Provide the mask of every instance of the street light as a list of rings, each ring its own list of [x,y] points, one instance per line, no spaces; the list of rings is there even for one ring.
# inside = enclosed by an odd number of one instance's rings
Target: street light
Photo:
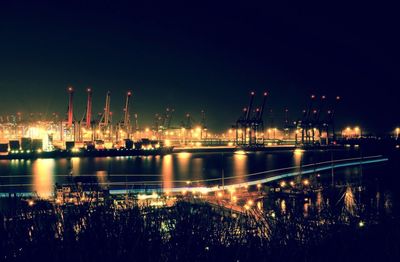
[[[398,127],[395,129],[396,133],[396,140],[400,139],[399,138],[400,128]]]

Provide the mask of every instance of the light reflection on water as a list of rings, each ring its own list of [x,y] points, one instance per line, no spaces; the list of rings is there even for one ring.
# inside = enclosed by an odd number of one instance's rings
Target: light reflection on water
[[[50,197],[53,191],[54,187],[54,177],[55,159],[39,159],[34,161],[32,166],[33,172],[33,186],[32,191],[37,193],[39,197],[46,198]]]
[[[181,175],[181,179],[191,180],[191,176],[189,173],[189,165],[192,159],[191,158],[191,153],[183,152],[182,153],[178,153],[176,158],[178,163],[177,165],[177,169],[178,171]]]
[[[48,159],[39,159],[31,162],[25,161],[16,161],[12,162],[14,172],[30,171],[24,181],[33,182],[33,190],[37,191],[39,195],[45,196],[52,192],[52,185],[56,182],[61,182],[66,179],[55,175],[59,174],[68,175],[72,169],[73,176],[87,174],[94,174],[99,182],[115,181],[128,179],[135,180],[162,180],[162,185],[165,190],[175,186],[174,180],[191,180],[220,177],[224,167],[226,178],[235,174],[235,178],[228,182],[240,183],[246,180],[245,174],[268,169],[304,164],[315,158],[309,158],[306,153],[298,154],[248,154],[244,155],[200,154],[184,153],[164,156],[123,158],[69,159],[52,160]],[[273,229],[279,218],[283,217],[290,226],[297,226],[295,232],[302,232],[307,225],[312,227],[337,223],[352,224],[356,225],[362,221],[367,225],[378,220],[381,214],[390,215],[394,212],[393,205],[399,204],[397,192],[389,189],[380,183],[385,166],[380,166],[370,172],[368,167],[361,173],[359,167],[352,167],[335,170],[335,187],[331,188],[331,180],[330,171],[319,174],[306,175],[311,187],[319,188],[322,184],[322,190],[316,191],[311,195],[304,196],[302,189],[299,194],[284,194],[276,196],[272,193],[268,194],[265,200],[254,199],[259,214],[274,214],[274,216],[263,224],[267,229],[259,234],[270,234],[269,221]],[[143,177],[112,177],[113,174],[135,174],[148,175]],[[291,186],[292,178],[286,180],[285,188]],[[300,236],[292,234],[285,239],[290,239]],[[0,162],[0,170],[4,172],[4,167]],[[149,175],[161,175],[153,178]],[[257,216],[257,222],[261,221]]]
[[[181,153],[161,156],[105,158],[81,158],[59,159],[15,160],[0,161],[0,173],[8,177],[0,180],[0,184],[33,184],[32,188],[28,187],[0,188],[2,192],[16,192],[34,190],[44,196],[51,195],[54,183],[67,183],[71,173],[74,178],[80,175],[93,175],[100,182],[128,182],[151,181],[159,181],[165,189],[177,186],[182,186],[182,184],[177,185],[174,181],[192,181],[204,179],[216,179],[221,178],[223,173],[226,178],[232,176],[236,177],[224,183],[239,183],[247,181],[245,175],[250,173],[309,163],[315,160],[331,160],[330,153],[287,152],[273,153],[258,152],[245,154],[219,153]],[[358,180],[359,167],[347,168],[342,171],[346,174],[344,181]],[[382,200],[382,206],[391,207],[391,198],[386,194],[381,196],[376,205]],[[334,158],[346,158],[350,155],[336,153]],[[317,201],[317,205],[324,205],[322,194],[321,199]],[[222,181],[214,181],[212,185]],[[289,202],[284,203],[286,209]],[[135,176],[123,177],[131,174]]]
[[[329,172],[321,176],[321,181],[310,184],[314,186],[318,184],[323,186],[321,191],[305,195],[301,194],[287,194],[269,195],[265,200],[267,209],[280,211],[280,214],[290,220],[294,216],[298,218],[299,216],[320,223],[335,223],[335,221],[340,221],[340,223],[351,224],[362,226],[365,224],[375,224],[389,217],[398,217],[399,213],[399,209],[393,209],[393,192],[386,190],[380,190],[379,182],[374,178],[374,183],[370,184],[364,180],[360,185],[360,171],[353,172],[352,183],[346,180],[351,173],[351,171],[342,170],[337,172],[338,177],[334,188],[331,187],[329,178],[324,179],[324,175],[328,176]],[[370,176],[373,174],[367,169],[362,172]],[[353,181],[358,179],[358,183]],[[378,204],[382,202],[382,205]]]
[[[356,202],[352,188],[349,186],[348,185],[344,194],[344,207],[347,212],[351,215],[355,215],[356,213],[356,209],[357,207]]]
[[[280,202],[280,206],[282,214],[285,214],[286,212],[286,207],[287,209],[286,204],[286,200],[284,199],[283,198]]]
[[[234,170],[233,168],[234,172],[236,178],[234,179],[233,183],[241,183],[246,181],[247,180],[243,177],[247,174],[248,174],[248,159],[247,155],[236,154],[233,156]]]
[[[100,186],[102,189],[106,189],[107,187],[107,183],[108,181],[107,176],[107,172],[103,170],[102,171],[98,171],[96,172],[97,180],[100,184]]]
[[[173,181],[172,183],[173,177],[173,160],[171,155],[167,155],[162,157],[162,173],[163,183],[163,187],[165,191],[169,191],[173,186]]]
[[[78,176],[80,171],[79,169],[80,165],[80,158],[78,157],[72,157],[71,160],[71,174],[74,176]]]

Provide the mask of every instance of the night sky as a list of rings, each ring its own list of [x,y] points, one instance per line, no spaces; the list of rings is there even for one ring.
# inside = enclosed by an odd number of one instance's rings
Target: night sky
[[[325,4],[277,4],[252,4],[230,2],[184,1],[177,3],[170,1],[157,2],[144,1],[140,3],[109,1],[69,1],[65,3],[58,1],[31,1],[27,4],[22,1],[0,1],[0,115],[12,114],[17,111],[65,114],[67,109],[66,89],[69,84],[75,87],[76,118],[81,119],[85,106],[85,87],[92,86],[94,91],[94,113],[102,110],[107,89],[112,92],[111,105],[115,121],[120,120],[126,90],[131,89],[134,94],[131,113],[139,113],[139,124],[146,127],[152,124],[154,115],[168,107],[176,108],[173,123],[178,126],[187,111],[200,121],[200,110],[205,109],[209,129],[224,130],[235,122],[248,102],[248,92],[253,90],[260,95],[264,89],[270,93],[267,107],[273,110],[274,125],[279,126],[283,121],[283,111],[286,106],[292,119],[299,118],[310,94],[325,95],[330,99],[339,94],[343,99],[337,110],[338,125],[359,125],[368,131],[391,132],[400,122],[399,96],[400,48],[399,32],[400,18],[396,6],[370,5],[366,1],[355,4],[321,1]],[[265,121],[271,121],[271,114],[265,114]]]

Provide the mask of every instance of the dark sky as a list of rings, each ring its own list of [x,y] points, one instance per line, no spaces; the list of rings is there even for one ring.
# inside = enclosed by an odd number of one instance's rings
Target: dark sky
[[[154,114],[170,106],[176,109],[174,120],[177,125],[188,111],[199,121],[202,108],[206,111],[208,124],[211,129],[218,130],[228,128],[240,115],[242,107],[248,103],[248,91],[255,90],[258,94],[267,89],[270,94],[267,107],[273,109],[274,124],[279,125],[283,120],[283,109],[288,106],[291,118],[299,118],[310,94],[325,95],[330,99],[339,94],[343,99],[337,111],[337,120],[340,125],[355,124],[369,131],[388,132],[400,124],[399,83],[400,62],[399,17],[396,7],[382,4],[369,6],[368,1],[342,5],[332,1],[316,4],[269,4],[252,4],[242,1],[238,4],[233,1],[184,1],[177,3],[170,1],[155,2],[145,1],[135,4],[131,1],[67,1],[33,1],[29,3],[14,0],[0,2],[0,114],[5,115],[20,111],[24,112],[65,113],[67,109],[66,86],[73,85],[76,90],[76,118],[81,118],[85,105],[85,87],[93,86],[95,113],[102,110],[107,89],[112,92],[111,107],[119,121],[126,90],[130,89],[134,92],[132,112],[138,112],[141,125],[151,125]]]

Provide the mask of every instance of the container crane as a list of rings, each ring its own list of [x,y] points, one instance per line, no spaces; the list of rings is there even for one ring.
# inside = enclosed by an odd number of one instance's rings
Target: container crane
[[[265,109],[266,102],[267,100],[268,92],[265,91],[263,94],[263,100],[261,106],[261,107],[256,109],[256,116],[254,120],[250,123],[251,129],[250,138],[251,142],[255,142],[256,145],[260,145],[259,144],[263,145],[264,143],[264,139],[263,135],[260,142],[259,139],[259,133],[263,134],[264,132],[264,125],[263,116]]]
[[[243,116],[239,118],[236,122],[236,141],[237,145],[244,145],[255,146],[253,145],[259,146],[258,136],[259,131],[264,132],[263,127],[263,119],[262,119],[268,93],[266,92],[263,93],[263,100],[262,104],[260,108],[256,108],[253,113],[253,106],[255,94],[253,90],[250,94],[250,100],[248,106],[243,109]],[[264,142],[262,140],[262,145]],[[253,115],[253,117],[250,116]]]
[[[101,117],[98,126],[99,124],[99,130],[96,131],[97,135],[97,139],[99,140],[103,137],[111,138],[112,136],[112,127],[110,126],[112,114],[110,111],[110,101],[111,93],[109,90],[106,95],[106,100],[105,104],[104,111]],[[106,132],[106,136],[101,132],[105,130]]]
[[[253,103],[255,95],[255,93],[253,90],[250,94],[250,101],[246,111],[246,115],[245,120],[248,121],[249,121],[251,112],[252,110]]]
[[[264,92],[263,95],[263,101],[261,107],[258,112],[257,119],[258,121],[262,120],[263,115],[265,108],[267,98],[268,94],[268,92]]]
[[[139,129],[138,118],[138,114],[134,114],[135,124],[135,131],[138,131]]]
[[[302,142],[303,144],[308,143],[311,141],[309,132],[310,126],[312,129],[312,124],[310,120],[312,111],[313,110],[313,106],[316,99],[316,97],[314,94],[310,96],[310,101],[308,106],[306,110],[304,111],[303,112],[303,117],[301,121],[302,137]]]
[[[164,125],[167,130],[170,129],[172,118],[173,114],[175,110],[172,108],[173,109],[167,108],[166,109],[164,121]]]
[[[87,99],[86,116],[86,127],[89,128],[91,127],[91,123],[92,105],[92,90],[91,88],[87,88]]]
[[[250,93],[250,99],[249,103],[247,107],[243,108],[243,116],[239,118],[236,122],[236,144],[238,145],[242,145],[246,144],[247,138],[247,128],[249,127],[250,119],[255,93],[256,92],[252,91]]]
[[[327,138],[329,141],[329,129],[330,129],[332,133],[332,138],[334,143],[336,141],[336,137],[334,121],[335,111],[337,106],[341,99],[341,97],[337,95],[333,104],[330,109],[327,110],[327,115],[325,119],[322,124],[327,134]]]
[[[204,135],[205,137],[206,139],[207,137],[207,132],[206,119],[206,115],[204,110],[201,110],[201,132],[200,137],[202,140]]]
[[[130,103],[130,99],[132,95],[132,92],[130,91],[128,91],[126,97],[125,105],[124,110],[124,118],[123,123],[125,127],[129,130],[130,120],[129,107]]]
[[[322,95],[320,101],[319,106],[318,106],[314,115],[313,124],[313,132],[312,130],[313,138],[313,143],[314,141],[315,131],[314,127],[315,128],[319,131],[319,139],[321,143],[322,124],[320,120],[321,113],[325,105],[326,100],[326,96],[324,95]]]
[[[191,115],[188,113],[186,115],[186,121],[185,128],[187,129],[191,129],[192,127],[192,121],[193,123]]]
[[[106,100],[103,114],[100,120],[99,124],[102,126],[108,126],[110,122],[109,118],[110,116],[110,99],[111,93],[109,90],[106,95]]]
[[[73,98],[74,90],[72,86],[69,86],[67,90],[69,95],[68,110],[68,114],[67,125],[69,128],[72,127],[73,119]]]

